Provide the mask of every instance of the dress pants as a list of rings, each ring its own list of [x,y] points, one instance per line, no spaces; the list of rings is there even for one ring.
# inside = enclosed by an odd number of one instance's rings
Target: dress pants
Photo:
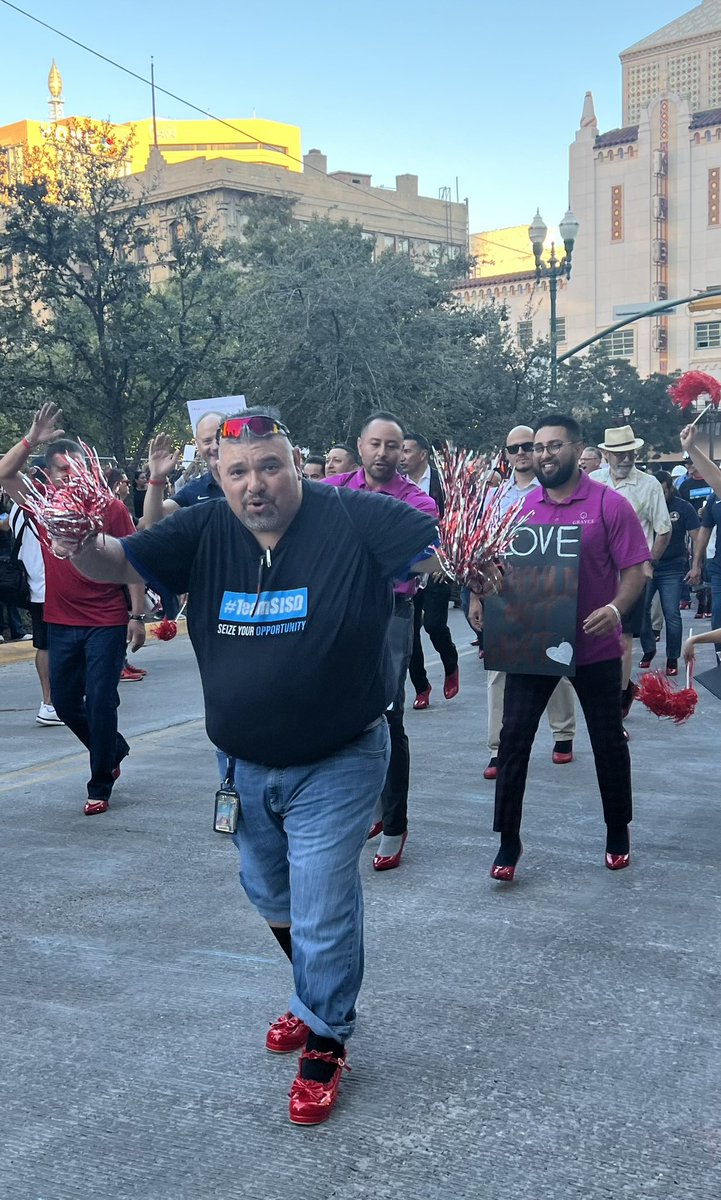
[[[414,605],[411,597],[396,597],[388,634],[389,646],[396,689],[393,701],[385,713],[389,728],[391,752],[389,764],[381,799],[381,807],[384,833],[389,836],[402,835],[406,830],[410,767],[410,756],[408,739],[404,727],[405,684],[412,649]]]
[[[443,581],[438,582],[428,579],[425,588],[420,588],[413,599],[414,611],[413,646],[409,667],[410,678],[417,694],[428,690],[429,683],[425,667],[423,649],[421,638],[421,629],[425,628],[433,646],[441,659],[446,677],[458,668],[458,653],[452,639],[448,625],[448,611],[451,595],[450,585]]]
[[[87,795],[90,800],[108,800],[113,787],[113,771],[129,752],[128,744],[117,730],[118,684],[127,646],[127,626],[79,627],[48,623],[49,669],[53,703],[60,718],[89,751],[91,776],[88,782]]]
[[[573,741],[576,730],[574,693],[568,679],[564,677],[557,680],[557,684],[548,702],[547,713],[549,723],[555,742]],[[487,671],[488,728],[488,746],[491,757],[497,757],[500,739],[507,676],[504,672]]]
[[[576,691],[586,720],[594,758],[606,825],[615,827],[627,825],[632,820],[632,800],[630,758],[623,732],[621,708],[622,659],[613,659],[577,667],[575,677],[570,681]],[[506,683],[503,720],[498,757],[495,799],[494,830],[501,833],[519,833],[529,758],[540,719],[557,681],[553,676],[509,674]]]

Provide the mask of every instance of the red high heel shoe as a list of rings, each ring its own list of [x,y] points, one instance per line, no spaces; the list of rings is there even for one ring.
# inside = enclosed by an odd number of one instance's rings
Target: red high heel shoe
[[[491,867],[490,874],[493,879],[505,882],[512,882],[514,878],[516,868],[523,853],[523,845],[521,844],[520,850],[515,864],[511,865],[498,865],[494,862]]]
[[[377,871],[381,871],[393,869],[398,867],[400,863],[403,851],[408,835],[408,831],[403,833],[401,846],[396,854],[388,856],[375,855],[373,861],[373,868]]]
[[[630,853],[622,854],[612,854],[606,851],[605,858],[605,864],[608,869],[614,871],[624,869],[628,867],[630,862]]]
[[[431,686],[429,685],[427,689],[417,694],[412,706],[415,711],[428,709],[430,705],[430,700]]]
[[[84,815],[97,815],[106,812],[109,808],[109,801],[106,799],[94,800],[89,798],[84,806]]]
[[[367,840],[371,840],[383,832],[383,821],[382,819],[375,822],[371,826],[367,836]]]

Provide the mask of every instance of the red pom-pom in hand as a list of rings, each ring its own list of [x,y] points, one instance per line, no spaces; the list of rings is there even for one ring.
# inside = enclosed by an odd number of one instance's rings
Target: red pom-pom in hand
[[[683,374],[676,383],[668,389],[671,400],[683,411],[687,410],[702,395],[708,395],[710,403],[717,408],[721,402],[721,384],[713,377],[705,372],[697,371],[690,371]]]
[[[676,691],[661,671],[652,671],[642,677],[639,686],[639,698],[645,706],[659,718],[670,718],[677,724],[685,723],[693,714],[698,701],[698,693],[691,687]]]
[[[171,640],[177,635],[177,626],[175,621],[164,618],[153,630],[154,636],[160,640],[166,641]]]

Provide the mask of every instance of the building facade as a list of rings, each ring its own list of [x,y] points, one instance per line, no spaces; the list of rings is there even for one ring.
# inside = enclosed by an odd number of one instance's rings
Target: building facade
[[[605,133],[599,130],[591,93],[587,93],[569,161],[570,206],[581,224],[574,250],[572,279],[559,290],[559,349],[563,352],[615,322],[666,299],[681,298],[721,283],[721,0],[707,0],[622,53],[623,126]],[[642,375],[695,368],[721,376],[721,302],[717,299],[683,305],[668,314],[640,320],[603,340],[611,354],[632,362]],[[501,256],[502,271],[485,266],[456,290],[463,302],[477,304],[494,300],[506,303],[520,339],[549,336],[549,296],[543,283],[536,284],[529,242],[527,262],[510,271],[508,254]],[[475,244],[490,249],[489,242],[512,244],[513,229],[480,236]]]
[[[107,132],[132,189],[146,198],[154,231],[164,249],[172,248],[174,232],[181,213],[190,207],[202,219],[212,224],[219,237],[242,237],[243,200],[250,196],[278,196],[294,201],[294,218],[305,222],[316,216],[360,225],[373,244],[376,256],[390,250],[421,260],[448,259],[466,255],[468,248],[467,204],[419,195],[417,175],[397,175],[395,189],[373,186],[370,174],[345,171],[328,172],[327,158],[316,148],[302,156],[299,127],[257,119],[172,121],[153,118],[111,127]],[[48,79],[49,97],[49,122],[23,121],[0,128],[0,176],[11,181],[23,179],[29,153],[41,146],[50,132],[54,140],[81,135],[86,118],[64,118],[61,77],[54,62]]]

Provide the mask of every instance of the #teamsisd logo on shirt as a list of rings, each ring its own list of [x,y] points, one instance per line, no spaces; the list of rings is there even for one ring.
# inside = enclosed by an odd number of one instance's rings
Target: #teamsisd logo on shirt
[[[258,595],[251,593],[224,592],[220,605],[218,633],[227,636],[261,637],[300,632],[305,628],[308,611],[308,589],[304,587],[280,591],[263,591]]]

